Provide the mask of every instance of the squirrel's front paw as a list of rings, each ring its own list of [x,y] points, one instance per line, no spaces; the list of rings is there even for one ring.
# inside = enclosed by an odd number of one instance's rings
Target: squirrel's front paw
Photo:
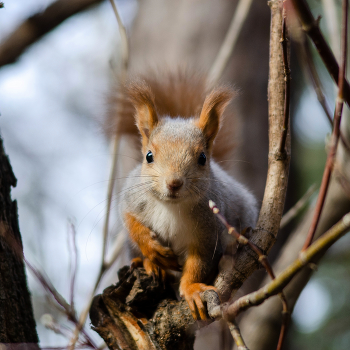
[[[165,247],[161,245],[158,241],[154,240],[153,239],[145,251],[142,251],[143,255],[149,259],[153,263],[157,265],[161,268],[165,270],[169,269],[171,270],[180,271],[180,266],[178,262],[178,258],[172,250],[171,248]]]
[[[184,287],[180,287],[180,293],[182,297],[184,297],[188,304],[191,311],[192,315],[195,320],[199,320],[200,319],[205,320],[209,319],[206,308],[203,303],[200,296],[201,293],[207,290],[213,290],[218,293],[217,289],[213,286],[209,286],[205,284],[201,283],[194,283]]]
[[[166,280],[167,274],[166,276],[166,271],[155,264],[147,258],[145,258],[143,262],[143,266],[145,269],[147,274],[153,277],[154,281],[156,279],[158,279],[164,284]]]

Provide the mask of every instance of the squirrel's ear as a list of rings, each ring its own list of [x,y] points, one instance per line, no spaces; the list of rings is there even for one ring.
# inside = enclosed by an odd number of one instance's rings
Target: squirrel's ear
[[[221,117],[226,107],[229,103],[234,95],[234,91],[228,87],[220,87],[213,90],[205,99],[199,119],[196,120],[195,123],[203,132],[205,136],[207,143],[207,147],[210,151],[214,140],[219,130]]]
[[[137,126],[142,136],[142,142],[143,146],[147,145],[149,137],[152,131],[158,123],[158,117],[156,112],[154,100],[154,96],[152,92],[150,87],[143,81],[130,83],[127,89],[130,99],[136,110],[136,116],[135,114],[136,122]]]

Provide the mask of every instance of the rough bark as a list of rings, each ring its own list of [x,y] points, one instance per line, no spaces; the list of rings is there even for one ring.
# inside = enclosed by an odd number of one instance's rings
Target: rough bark
[[[3,147],[2,140],[0,137],[0,343],[32,343],[31,347],[36,348],[38,340],[29,291],[28,291],[24,265],[22,258],[22,243],[18,224],[17,203],[11,199],[11,188],[16,186],[16,179],[14,175],[8,158],[5,153]]]
[[[156,350],[160,349],[169,350],[181,349],[188,350],[193,349],[194,335],[194,321],[185,300],[178,302],[171,287],[165,286],[158,280],[146,274],[142,267],[131,271],[127,266],[119,271],[119,281],[116,286],[111,286],[104,290],[103,294],[95,297],[90,312],[90,316],[93,327],[103,338],[110,349],[133,349],[137,350],[144,349]]]

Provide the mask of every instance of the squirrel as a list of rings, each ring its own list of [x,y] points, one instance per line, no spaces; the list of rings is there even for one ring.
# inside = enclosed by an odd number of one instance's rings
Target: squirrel
[[[231,225],[240,231],[244,228],[254,227],[257,217],[257,205],[255,197],[241,184],[222,169],[212,157],[215,139],[220,128],[224,111],[234,95],[233,89],[227,86],[219,86],[206,93],[203,87],[203,80],[181,76],[169,75],[168,80],[158,80],[153,77],[130,81],[123,92],[124,103],[133,105],[137,129],[141,137],[141,149],[143,161],[129,174],[124,185],[123,199],[120,205],[120,211],[134,249],[138,251],[138,256],[132,262],[132,266],[143,266],[148,274],[165,278],[167,271],[181,271],[179,290],[180,296],[186,299],[194,319],[207,319],[207,313],[199,294],[208,289],[216,290],[211,284],[217,272],[220,258],[224,252],[228,234],[224,226],[211,211],[208,204],[212,199]],[[124,121],[131,120],[130,108],[125,108],[128,112],[123,117]],[[184,115],[177,113],[185,110]]]

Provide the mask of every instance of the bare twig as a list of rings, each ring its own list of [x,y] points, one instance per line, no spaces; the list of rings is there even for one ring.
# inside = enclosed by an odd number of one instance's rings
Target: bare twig
[[[301,252],[298,258],[288,267],[283,271],[273,280],[263,287],[256,291],[240,298],[231,304],[223,307],[223,315],[225,319],[233,319],[241,312],[253,306],[259,305],[270,297],[279,293],[303,267],[310,263],[319,254],[325,251],[340,238],[347,233],[350,227],[350,213],[347,213],[341,220],[303,252]]]
[[[220,220],[225,226],[228,231],[228,233],[234,236],[238,243],[244,245],[248,245],[258,256],[258,261],[262,264],[272,280],[275,279],[275,275],[273,271],[271,266],[268,261],[267,258],[259,248],[247,238],[239,233],[227,222],[226,218],[222,215],[214,202],[210,200],[209,205],[213,212]],[[286,331],[287,326],[289,319],[289,313],[287,300],[282,290],[279,294],[283,307],[283,317],[280,338],[278,345],[277,350],[281,349]],[[237,344],[235,336],[234,338]],[[232,335],[233,334],[231,330]]]
[[[122,60],[122,79],[123,83],[126,79],[126,74],[128,69],[129,61],[129,47],[127,34],[126,29],[122,21],[119,13],[115,4],[114,0],[110,0],[112,7],[118,23],[119,31],[121,39],[121,43],[122,47],[121,46]]]
[[[207,84],[209,89],[213,87],[218,81],[222,75],[224,70],[233,51],[235,45],[243,24],[249,12],[250,7],[252,3],[252,0],[240,0],[237,6],[235,11],[225,38],[221,46],[218,54],[209,72],[208,77]]]
[[[317,187],[314,183],[307,191],[288,212],[284,214],[281,220],[280,228],[284,227],[292,221],[305,207],[311,197],[314,193],[316,191]]]
[[[293,4],[295,10],[302,24],[302,28],[307,34],[313,42],[329,73],[334,81],[338,84],[339,78],[339,67],[332,51],[323,36],[319,28],[319,19],[315,20],[308,5],[305,0],[291,0]],[[350,88],[349,84],[345,79],[344,84],[344,99],[349,107],[350,103]]]
[[[119,139],[118,135],[114,135],[113,141],[112,142],[111,163],[110,173],[107,192],[107,202],[105,218],[103,229],[103,244],[102,257],[100,274],[103,274],[105,271],[105,262],[107,251],[108,236],[110,216],[112,200],[113,193],[117,171],[117,155],[119,148]]]
[[[79,318],[79,323],[75,330],[74,335],[71,341],[70,347],[74,348],[76,342],[80,331],[86,321],[93,298],[107,269],[111,267],[114,262],[117,258],[121,250],[121,244],[117,245],[116,249],[114,250],[112,258],[108,262],[106,261],[109,226],[112,199],[117,170],[117,156],[119,148],[119,138],[118,134],[115,134],[112,141],[112,155],[110,173],[107,194],[107,206],[103,231],[103,245],[101,267],[92,292],[87,304]],[[118,23],[119,31],[121,37],[122,49],[122,59],[121,82],[123,85],[127,77],[127,72],[129,60],[129,51],[128,40],[126,30],[114,1],[115,0],[110,0],[112,7]],[[123,241],[123,236],[119,235],[117,238],[118,242]]]
[[[125,246],[126,238],[126,232],[125,234],[124,230],[121,230],[118,235],[113,244],[113,249],[110,257],[109,258],[108,260],[106,257],[105,264],[105,268],[106,270],[110,268],[114,263],[119,256],[122,250]]]
[[[76,276],[78,265],[78,253],[76,241],[76,232],[74,224],[71,222],[69,222],[69,226],[68,230],[69,238],[68,236],[69,242],[71,238],[72,247],[71,270],[70,294],[70,304],[72,309],[75,309],[74,304],[74,296],[75,288]]]
[[[272,279],[275,277],[271,267],[269,263],[268,262],[267,258],[259,248],[247,238],[243,235],[236,231],[236,229],[229,224],[226,219],[220,212],[218,208],[215,203],[211,200],[209,202],[209,206],[212,210],[213,212],[225,226],[228,231],[228,234],[232,235],[236,239],[239,244],[243,245],[247,245],[256,253],[258,257],[258,261],[261,263],[268,273],[269,275]]]
[[[95,282],[95,284],[87,303],[85,307],[81,313],[79,318],[79,322],[74,332],[74,336],[71,340],[71,347],[73,347],[78,338],[78,335],[83,326],[86,321],[91,305],[93,298],[95,295],[102,279],[104,275],[107,271],[114,263],[117,259],[124,246],[125,241],[126,237],[122,230],[118,235],[114,244],[114,249],[112,254],[109,260],[105,260],[103,266],[100,271]]]
[[[323,207],[328,188],[331,175],[333,170],[335,157],[339,140],[340,130],[340,125],[343,107],[345,82],[345,77],[347,54],[347,36],[348,0],[343,0],[342,38],[342,61],[341,68],[339,71],[339,89],[334,117],[333,130],[330,147],[328,154],[325,168],[320,188],[320,192],[317,201],[314,215],[303,249],[304,251],[311,243],[316,230]]]
[[[70,17],[88,8],[93,5],[101,3],[103,0],[57,0],[48,6],[43,12],[34,14],[19,25],[0,45],[0,67],[7,64],[14,63],[23,52],[32,44],[39,40],[43,36],[55,28],[65,20]]]
[[[285,89],[284,110],[284,114],[282,132],[279,149],[279,151],[282,155],[285,151],[285,146],[287,135],[289,122],[290,110],[290,79],[291,79],[290,75],[291,73],[289,65],[289,43],[288,45],[289,38],[286,25],[286,15],[285,8],[283,8],[283,14],[282,33],[281,40],[283,55],[283,59],[285,82]]]
[[[288,303],[284,293],[279,293],[279,295],[282,301],[282,321],[280,333],[277,346],[277,350],[281,350],[285,339],[286,334],[290,319],[290,313]]]
[[[70,321],[78,327],[79,323],[76,317],[76,313],[74,309],[66,301],[53,285],[47,276],[45,276],[37,269],[23,256],[23,260],[28,268],[38,280],[41,285],[43,286],[47,293],[55,299],[58,305],[62,307],[61,311],[64,312]],[[80,330],[90,347],[96,348],[98,347],[82,327]]]
[[[234,340],[237,346],[237,349],[240,350],[249,350],[245,343],[243,339],[239,328],[235,320],[231,322],[227,322],[231,333]]]
[[[117,156],[119,148],[119,137],[115,134],[112,143],[113,147],[112,154],[112,162],[110,171],[110,175],[108,187],[107,200],[107,207],[105,221],[103,231],[103,242],[102,263],[101,270],[104,270],[105,268],[106,248],[108,239],[109,221],[112,200],[113,190],[114,188],[117,169]],[[110,0],[113,10],[117,20],[122,46],[122,64],[121,77],[122,83],[125,83],[127,72],[129,60],[129,51],[128,40],[126,30],[114,1],[115,0]]]
[[[306,62],[307,72],[303,71],[310,79],[317,96],[317,98],[331,126],[333,126],[333,120],[330,109],[327,103],[325,95],[323,91],[323,87],[319,77],[314,63],[312,57],[312,53],[308,42],[306,39],[306,35],[302,32],[301,36],[297,41],[299,44],[300,51],[302,58],[302,64],[304,68],[304,62]],[[349,151],[350,147],[344,137],[340,132],[340,138],[345,148]]]
[[[340,45],[338,27],[337,7],[335,1],[336,0],[322,0],[323,12],[323,13],[325,17],[327,28],[330,40],[330,45],[333,52],[337,60],[340,58]]]

